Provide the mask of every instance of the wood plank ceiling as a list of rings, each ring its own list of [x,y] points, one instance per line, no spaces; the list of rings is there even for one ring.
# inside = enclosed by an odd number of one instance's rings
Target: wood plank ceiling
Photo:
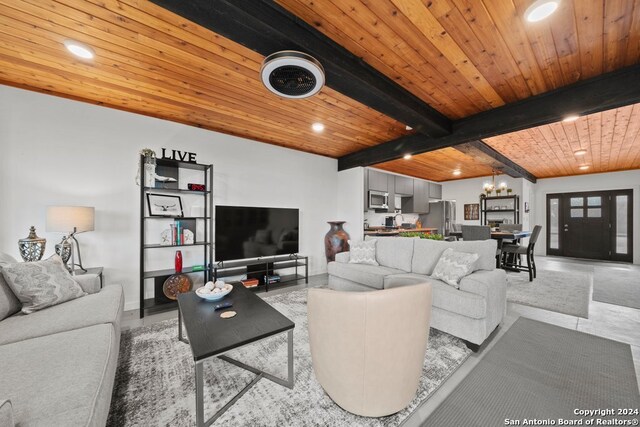
[[[318,96],[305,100],[284,100],[268,92],[259,80],[259,72],[263,57],[254,52],[144,0],[60,0],[0,0],[0,83],[31,89],[140,113],[326,156],[337,157],[406,134],[405,126],[328,88],[324,88]],[[73,39],[90,45],[96,52],[95,60],[84,61],[71,56],[62,44],[65,39]],[[316,121],[322,121],[326,127],[322,134],[314,133],[309,126]]]
[[[310,100],[283,100],[268,92],[258,80],[262,56],[145,0],[0,0],[0,83],[104,105],[336,158],[407,134],[403,124],[327,88]],[[528,25],[522,17],[531,0],[325,0],[276,0],[283,6],[451,119],[458,119],[640,62],[640,0],[562,0],[559,10],[546,21]],[[450,171],[460,168],[462,178],[490,174],[489,167],[451,148],[378,165],[388,170],[434,180],[452,179]],[[538,176],[578,173],[567,163],[554,169],[525,161],[517,148],[530,146],[531,141],[517,133],[491,139],[492,146]],[[610,139],[604,129],[599,141],[601,155],[587,172],[640,167],[636,162],[604,160],[608,152],[627,146],[629,139],[612,130]],[[549,159],[565,142],[557,126],[571,139],[565,125],[550,125],[550,131],[533,130],[539,149]],[[92,45],[98,55],[90,62],[71,57],[61,45],[67,37]],[[327,127],[323,134],[312,133],[310,124],[321,120]],[[638,115],[629,113],[629,123],[637,127]],[[634,138],[628,151],[633,153],[640,141]]]
[[[640,104],[637,104],[582,117],[573,122],[561,122],[485,139],[484,142],[540,178],[607,172],[640,168]],[[587,150],[585,155],[574,155],[577,150]],[[581,165],[588,169],[580,169]]]

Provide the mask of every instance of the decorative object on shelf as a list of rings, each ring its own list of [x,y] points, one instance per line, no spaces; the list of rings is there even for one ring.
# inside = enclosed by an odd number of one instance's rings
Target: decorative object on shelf
[[[176,300],[179,293],[185,293],[190,291],[192,287],[192,282],[188,275],[184,274],[175,274],[166,279],[163,285],[163,292],[165,296],[171,300]]]
[[[192,266],[192,271],[194,272],[203,271],[205,267],[203,266],[205,265],[196,265]]]
[[[155,181],[156,180],[164,183],[169,182],[177,182],[177,179],[172,177],[168,177],[157,175],[159,174],[154,174]],[[154,186],[155,188],[155,185]]]
[[[507,188],[506,191],[507,191],[507,195],[511,196],[509,195],[511,195],[513,190],[511,188]]]
[[[183,215],[182,201],[180,196],[147,193],[147,199],[149,214],[151,216],[178,217],[182,217]]]
[[[188,183],[187,186],[188,190],[195,191],[206,191],[206,186],[203,184]]]
[[[155,151],[148,148],[145,148],[140,151],[140,155],[144,157],[143,170],[138,169],[138,173],[136,177],[136,184],[141,186],[141,174],[143,177],[143,187],[155,187],[156,165],[156,156]]]
[[[34,226],[30,226],[29,235],[25,238],[23,238],[18,241],[19,251],[22,258],[25,262],[37,261],[41,259],[44,253],[46,246],[46,239],[37,236],[36,231]]]
[[[173,241],[174,241],[173,237],[173,233],[172,229],[166,229],[161,232],[161,237],[160,244],[162,245],[169,246],[173,245]]]
[[[182,273],[183,264],[183,260],[181,251],[179,249],[175,254],[174,263],[175,269],[175,273],[178,274]]]
[[[349,246],[348,241],[350,237],[348,233],[343,228],[343,224],[347,221],[331,221],[327,222],[332,226],[325,236],[325,254],[328,262],[335,261],[335,255],[338,253],[349,251]]]
[[[497,188],[495,191],[497,196],[500,196],[502,190],[500,189],[502,188]]]
[[[65,246],[68,244],[70,253],[71,263],[67,268],[75,275],[75,267],[78,266],[82,271],[86,272],[86,270],[82,265],[81,255],[78,242],[75,237],[75,234],[95,230],[95,207],[73,206],[48,206],[46,214],[46,230],[49,232],[57,232],[68,233],[59,245],[61,254],[63,258],[66,250]],[[78,263],[75,262],[76,253],[78,258]]]
[[[167,149],[162,147],[162,159],[181,161],[191,163],[196,163],[196,153],[190,152],[183,152],[179,150],[171,149],[171,155],[167,154]]]
[[[479,215],[480,205],[478,204],[464,204],[464,219],[467,220],[479,220]]]

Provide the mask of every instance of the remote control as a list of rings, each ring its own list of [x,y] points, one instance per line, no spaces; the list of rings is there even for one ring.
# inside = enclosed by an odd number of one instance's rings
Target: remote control
[[[230,302],[223,302],[225,303],[221,303],[214,306],[214,311],[227,308],[232,307],[232,303]]]

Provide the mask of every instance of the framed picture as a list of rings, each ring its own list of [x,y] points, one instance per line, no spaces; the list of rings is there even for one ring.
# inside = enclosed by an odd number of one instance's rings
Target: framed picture
[[[183,211],[182,202],[180,196],[147,193],[147,198],[149,214],[151,216],[174,217],[183,217]]]
[[[467,220],[479,220],[479,204],[475,203],[477,204],[465,204],[464,207],[464,219]]]

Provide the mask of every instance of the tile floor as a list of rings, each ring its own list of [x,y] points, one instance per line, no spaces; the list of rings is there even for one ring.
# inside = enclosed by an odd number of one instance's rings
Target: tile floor
[[[636,371],[636,376],[640,385],[640,310],[631,308],[590,301],[589,319],[585,319],[532,307],[512,303],[508,303],[507,315],[502,324],[477,353],[472,354],[462,366],[424,403],[404,423],[403,427],[419,426],[477,364],[487,352],[516,320],[521,316],[596,335],[627,343],[631,345]],[[613,274],[620,268],[637,271],[640,278],[640,266],[634,265],[569,259],[557,257],[537,257],[538,269],[561,271],[588,271],[592,272],[596,269],[602,269]],[[138,310],[125,312],[122,324],[123,330],[176,317],[176,311],[150,316],[142,320],[138,318]],[[270,295],[308,287],[322,286],[326,284],[326,275],[311,276],[308,285],[300,284],[269,292]],[[262,296],[268,295],[262,292]]]

